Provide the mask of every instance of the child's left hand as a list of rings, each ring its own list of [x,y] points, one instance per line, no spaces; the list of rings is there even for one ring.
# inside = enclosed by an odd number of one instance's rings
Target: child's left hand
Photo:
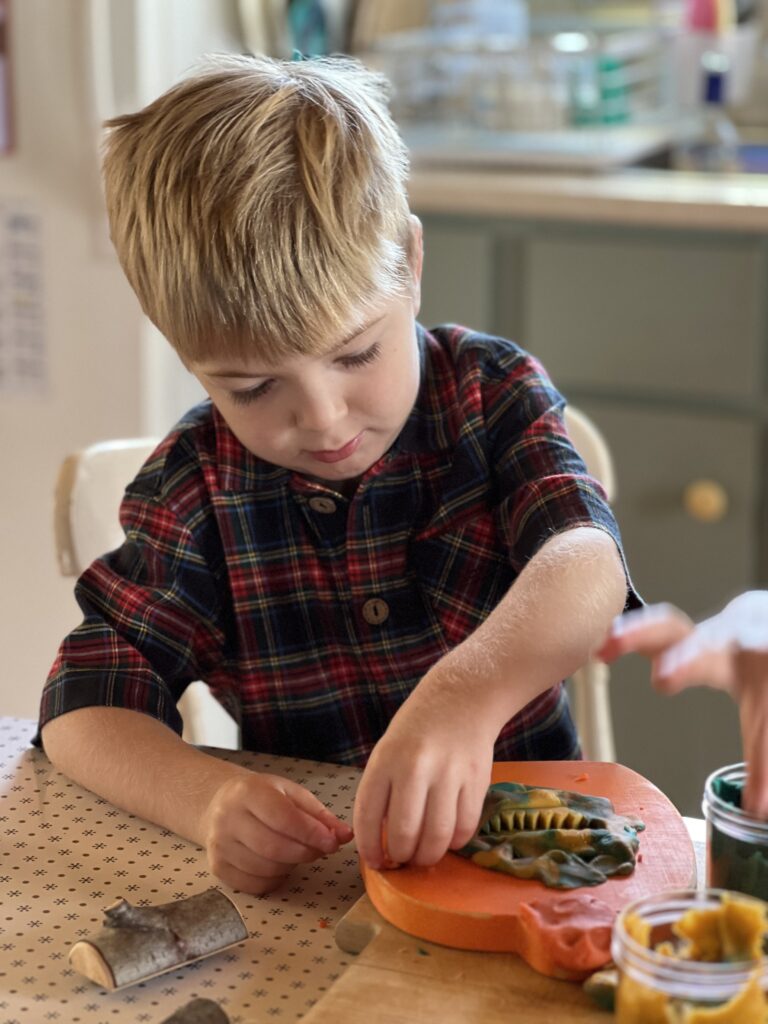
[[[490,778],[494,745],[499,727],[478,722],[478,709],[439,700],[438,688],[431,688],[429,673],[393,718],[388,729],[374,749],[365,770],[355,800],[354,829],[360,854],[368,865],[376,869],[410,862],[424,867],[438,862],[448,849],[461,849],[476,831]]]

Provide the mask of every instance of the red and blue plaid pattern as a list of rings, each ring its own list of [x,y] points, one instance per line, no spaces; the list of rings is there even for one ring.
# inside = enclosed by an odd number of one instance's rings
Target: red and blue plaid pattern
[[[119,549],[97,560],[79,579],[75,592],[86,619],[63,642],[43,693],[40,723],[85,705],[120,706],[147,713],[181,731],[176,701],[190,681],[202,678],[241,722],[244,748],[362,766],[398,708],[432,664],[482,623],[541,545],[558,531],[585,525],[603,528],[620,544],[618,529],[600,486],[587,475],[562,426],[563,400],[534,359],[510,342],[451,326],[419,332],[423,374],[418,400],[396,444],[365,475],[353,497],[345,498],[326,485],[256,458],[242,447],[209,402],[196,407],[163,441],[127,491],[120,512],[127,539]],[[578,742],[559,682],[524,708],[503,730],[495,751],[497,759],[542,759],[578,757]],[[363,608],[373,599],[385,602],[387,618],[371,623]],[[333,504],[311,502],[321,495]]]

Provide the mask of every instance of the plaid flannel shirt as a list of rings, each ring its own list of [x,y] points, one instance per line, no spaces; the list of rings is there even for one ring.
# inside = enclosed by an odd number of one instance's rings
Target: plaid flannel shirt
[[[243,448],[208,401],[197,407],[167,436],[126,491],[120,514],[127,539],[119,549],[98,559],[79,579],[75,594],[86,618],[61,645],[42,696],[40,725],[75,708],[94,705],[120,706],[149,714],[181,732],[176,702],[188,683],[200,678],[240,721],[244,748],[362,766],[396,711],[428,669],[486,618],[542,544],[555,533],[578,526],[598,526],[620,543],[618,529],[600,486],[589,475],[567,438],[562,419],[564,402],[534,358],[508,341],[451,326],[419,331],[422,374],[416,403],[395,445],[365,474],[351,499],[318,481],[258,459]],[[560,683],[534,699],[504,727],[496,746],[496,759],[543,759],[579,757],[578,742]]]

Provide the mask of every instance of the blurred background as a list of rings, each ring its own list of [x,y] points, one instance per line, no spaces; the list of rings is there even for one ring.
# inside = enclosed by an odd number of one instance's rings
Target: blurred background
[[[768,0],[699,0],[620,3],[550,0],[0,0],[0,563],[1,713],[35,718],[41,688],[61,636],[79,620],[70,580],[58,576],[52,532],[52,495],[58,468],[65,455],[98,439],[163,434],[201,393],[143,314],[122,276],[108,239],[99,186],[98,149],[102,119],[144,105],[179,78],[203,52],[353,53],[390,76],[392,108],[412,152],[412,205],[425,224],[424,324],[453,320],[511,337],[541,357],[562,391],[600,426],[616,459],[619,516],[636,585],[648,601],[673,600],[697,617],[712,611],[738,590],[768,585]],[[630,659],[613,669],[612,698],[619,760],[654,780],[687,813],[697,813],[705,773],[740,756],[736,715],[727,698],[701,691],[663,702],[649,691],[647,667]]]

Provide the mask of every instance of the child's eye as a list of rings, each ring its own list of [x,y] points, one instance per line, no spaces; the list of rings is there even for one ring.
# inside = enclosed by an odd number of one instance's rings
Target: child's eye
[[[344,356],[338,358],[336,362],[346,368],[352,368],[362,366],[372,362],[380,355],[380,342],[376,342],[367,349],[354,355]]]
[[[247,405],[257,400],[268,393],[274,384],[274,380],[269,379],[252,388],[238,390],[230,392],[230,397],[235,404],[242,405]]]

